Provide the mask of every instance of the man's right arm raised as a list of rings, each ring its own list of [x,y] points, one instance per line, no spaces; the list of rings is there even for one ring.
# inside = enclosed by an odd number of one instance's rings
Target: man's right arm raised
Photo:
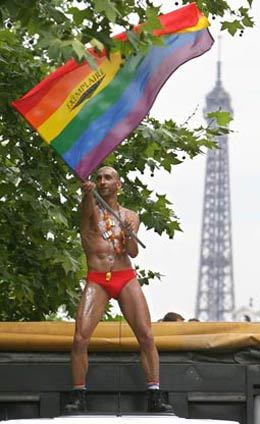
[[[93,182],[89,181],[85,181],[82,185],[82,195],[83,193],[82,201],[80,206],[81,210],[81,231],[82,237],[88,230],[90,225],[94,227],[93,229],[97,226],[98,228],[98,218],[97,216],[95,200],[93,194],[93,189],[95,189],[95,185]]]

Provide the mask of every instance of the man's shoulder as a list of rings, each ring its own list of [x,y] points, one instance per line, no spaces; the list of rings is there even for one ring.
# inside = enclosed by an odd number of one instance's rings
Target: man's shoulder
[[[129,216],[136,217],[138,217],[138,213],[132,210],[121,206],[122,207],[120,207],[123,213]]]

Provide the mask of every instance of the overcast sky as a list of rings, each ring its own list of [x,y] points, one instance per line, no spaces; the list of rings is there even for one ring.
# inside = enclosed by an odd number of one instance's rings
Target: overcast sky
[[[245,31],[242,37],[222,33],[221,52],[223,86],[230,95],[234,112],[234,120],[231,127],[235,131],[229,138],[231,199],[235,296],[236,308],[247,305],[252,297],[254,309],[260,310],[260,260],[259,256],[260,228],[260,200],[259,196],[260,178],[260,64],[259,46],[260,34],[260,3],[255,0],[253,12],[256,22],[255,28]],[[206,156],[201,156],[175,167],[171,175],[160,172],[149,182],[157,193],[166,194],[173,204],[173,208],[181,222],[183,233],[177,233],[173,241],[140,228],[140,237],[147,246],[145,250],[141,248],[136,263],[148,269],[158,271],[165,276],[161,282],[154,282],[144,289],[151,313],[153,321],[159,320],[167,311],[176,311],[188,318],[194,316],[198,277]],[[173,74],[161,91],[153,107],[151,114],[160,120],[171,119],[181,124],[199,107],[189,126],[196,127],[203,122],[203,109],[205,105],[205,96],[215,86],[218,49],[219,22],[212,21],[211,32],[216,41],[211,50],[202,56],[183,65]],[[174,2],[164,0],[164,12],[170,11]],[[235,4],[248,4],[237,0]]]

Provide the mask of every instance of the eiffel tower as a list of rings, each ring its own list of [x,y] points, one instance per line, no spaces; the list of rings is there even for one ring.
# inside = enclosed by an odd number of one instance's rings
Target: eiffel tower
[[[235,307],[233,272],[231,218],[230,195],[229,164],[228,135],[223,135],[216,137],[220,149],[208,150],[207,157],[204,196],[199,272],[199,277],[195,313],[197,318],[203,321],[232,321]],[[205,119],[208,112],[220,110],[219,109],[233,113],[229,94],[223,88],[221,77],[221,62],[219,58],[217,62],[217,79],[214,88],[206,97],[206,106],[204,110]]]

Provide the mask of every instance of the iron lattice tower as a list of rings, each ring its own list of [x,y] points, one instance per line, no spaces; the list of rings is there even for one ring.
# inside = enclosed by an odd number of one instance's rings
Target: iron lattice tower
[[[206,173],[205,180],[201,243],[200,258],[199,276],[196,306],[196,317],[203,321],[232,321],[235,307],[233,273],[232,241],[231,224],[230,190],[229,171],[229,162],[228,139],[227,135],[223,135],[216,138],[219,145],[219,149],[209,150],[207,154]],[[223,89],[221,78],[221,63],[219,59],[217,63],[217,80],[214,88],[206,97],[206,106],[204,110],[205,119],[208,112],[216,111],[220,109],[232,113],[231,103],[229,94]]]

